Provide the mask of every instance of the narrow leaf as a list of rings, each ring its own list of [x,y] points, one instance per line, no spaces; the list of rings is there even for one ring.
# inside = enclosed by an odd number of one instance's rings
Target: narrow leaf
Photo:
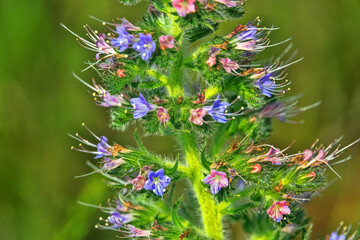
[[[175,226],[178,227],[184,228],[184,227],[181,222],[177,213],[177,212],[182,201],[182,195],[174,205],[172,209],[172,219]]]

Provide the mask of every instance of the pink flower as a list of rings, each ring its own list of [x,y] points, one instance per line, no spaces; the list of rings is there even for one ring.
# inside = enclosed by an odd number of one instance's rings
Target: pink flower
[[[206,111],[204,109],[200,108],[201,109],[195,109],[197,110],[191,109],[190,112],[190,116],[189,121],[197,125],[203,125],[203,118],[206,114]]]
[[[136,178],[132,180],[132,184],[134,188],[135,189],[137,190],[135,191],[139,191],[144,187],[146,180],[140,173]]]
[[[195,0],[173,0],[172,3],[173,7],[175,8],[177,12],[181,17],[185,17],[187,14],[191,13],[195,13],[196,11],[196,7],[194,3],[197,1]]]
[[[303,156],[305,161],[309,161],[311,158],[313,154],[313,152],[311,150],[307,149],[305,150],[304,151]]]
[[[204,180],[202,181],[206,184],[211,185],[211,191],[213,195],[217,194],[220,190],[221,188],[226,187],[227,187],[229,183],[227,177],[226,178],[226,173],[214,170],[211,170],[211,174],[206,176]]]
[[[263,156],[267,157],[262,161],[268,161],[272,162],[273,165],[280,165],[281,163],[281,157],[278,156],[282,154],[281,153],[280,149],[273,147],[271,147],[269,151]]]
[[[249,40],[251,41],[237,43],[235,49],[237,49],[247,51],[254,51],[256,48],[256,44],[255,40]]]
[[[133,225],[128,224],[127,227],[129,231],[129,233],[128,237],[132,238],[137,237],[149,237],[151,232],[150,230],[142,230],[133,226]]]
[[[287,201],[283,200],[285,201],[275,202],[273,203],[271,207],[267,210],[267,214],[275,221],[278,222],[283,219],[283,215],[287,215],[291,213],[291,211],[288,205]]]
[[[161,49],[164,50],[167,48],[172,49],[170,48],[174,48],[174,37],[172,36],[166,35],[162,35],[164,36],[160,36],[159,39]]]
[[[170,120],[169,113],[168,115],[167,110],[162,107],[158,107],[157,114],[157,116],[160,122],[165,124],[167,122]]]
[[[315,179],[316,177],[316,173],[314,172],[312,172],[308,174],[304,177],[310,178],[309,179],[309,181],[311,181]]]
[[[213,1],[221,3],[227,6],[228,7],[235,7],[237,5],[235,1],[229,0],[215,0]]]
[[[126,76],[125,71],[125,70],[119,68],[116,73],[117,73],[117,75],[121,78],[125,77]]]
[[[257,173],[261,171],[261,165],[260,164],[256,164],[256,166],[255,164],[250,172],[253,173]]]
[[[210,67],[214,66],[216,63],[216,57],[212,56],[210,56],[206,62],[206,64]]]
[[[229,58],[224,58],[226,59],[222,58],[224,59],[220,59],[221,64],[222,62],[223,67],[226,71],[226,72],[230,73],[235,70],[239,68],[239,65],[234,61],[233,61]]]

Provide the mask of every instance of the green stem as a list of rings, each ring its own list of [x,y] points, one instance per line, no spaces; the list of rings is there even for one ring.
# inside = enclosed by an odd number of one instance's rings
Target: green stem
[[[205,231],[209,238],[216,240],[223,240],[223,236],[222,217],[219,207],[216,203],[213,196],[207,191],[202,184],[202,181],[204,177],[203,170],[203,166],[202,166],[199,151],[196,140],[193,134],[185,133],[180,133],[179,136],[184,151],[185,157],[190,169],[190,178],[199,203],[203,222]]]

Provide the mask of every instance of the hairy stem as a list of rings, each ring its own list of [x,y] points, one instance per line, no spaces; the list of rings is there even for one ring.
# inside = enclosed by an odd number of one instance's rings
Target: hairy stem
[[[223,240],[222,216],[212,194],[207,191],[202,184],[202,181],[204,177],[203,171],[203,167],[201,163],[199,150],[197,146],[196,140],[193,134],[185,133],[180,133],[179,136],[184,151],[185,157],[190,169],[190,178],[192,182],[194,190],[198,200],[200,207],[204,228],[209,238],[216,240]]]

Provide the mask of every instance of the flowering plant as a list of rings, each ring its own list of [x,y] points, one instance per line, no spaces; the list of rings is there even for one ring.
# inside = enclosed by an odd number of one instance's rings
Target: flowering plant
[[[144,147],[136,132],[137,147],[125,147],[111,142],[104,136],[99,137],[83,124],[98,143],[93,143],[77,134],[70,136],[81,142],[78,151],[94,154],[96,159],[101,159],[99,166],[90,165],[111,181],[110,186],[115,187],[119,190],[117,198],[106,207],[99,207],[109,216],[95,227],[117,231],[120,238],[183,239],[211,239],[220,240],[225,238],[224,221],[241,220],[248,239],[293,239],[300,235],[304,239],[308,239],[311,228],[302,208],[304,202],[310,201],[312,194],[326,187],[325,169],[329,169],[337,174],[331,165],[344,161],[336,159],[354,142],[343,148],[335,147],[341,139],[337,139],[328,146],[313,144],[310,148],[294,154],[287,152],[291,146],[281,150],[263,141],[271,132],[271,119],[276,118],[283,122],[295,122],[289,118],[317,105],[297,108],[297,97],[284,98],[290,84],[284,70],[301,59],[291,62],[282,59],[285,53],[270,63],[260,59],[258,54],[268,48],[288,41],[270,44],[269,34],[277,28],[261,27],[259,18],[246,24],[239,24],[230,34],[214,37],[210,40],[204,38],[216,30],[223,21],[240,18],[243,13],[244,0],[153,0],[143,21],[135,25],[123,18],[120,23],[103,22],[109,33],[100,33],[86,26],[88,40],[70,31],[85,48],[96,52],[94,59],[85,69],[94,69],[103,81],[103,87],[93,81],[93,85],[75,76],[94,92],[95,101],[98,105],[110,108],[111,126],[117,129],[124,129],[132,122],[143,128],[146,133],[172,136],[179,142],[182,151],[177,159],[166,159],[153,153]],[[356,234],[345,233],[341,235],[356,240]],[[132,3],[136,0],[122,0],[126,3]],[[229,146],[227,140],[236,137]],[[261,232],[254,226],[261,225]],[[236,136],[243,136],[239,142]],[[331,239],[337,237],[333,232]]]

